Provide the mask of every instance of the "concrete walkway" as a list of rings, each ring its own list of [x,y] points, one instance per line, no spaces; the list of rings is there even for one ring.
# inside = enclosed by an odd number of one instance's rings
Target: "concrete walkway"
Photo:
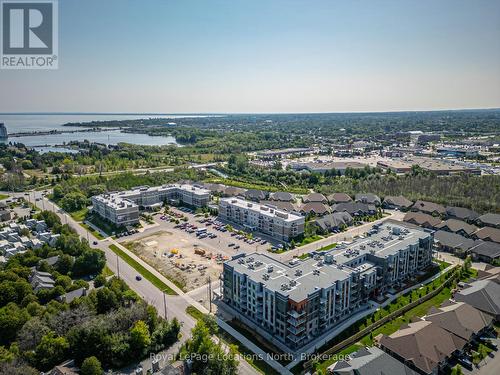
[[[221,328],[232,336],[250,350],[274,369],[279,373],[283,375],[293,375],[288,369],[283,366],[262,349],[256,345],[220,318],[217,318],[217,323]]]

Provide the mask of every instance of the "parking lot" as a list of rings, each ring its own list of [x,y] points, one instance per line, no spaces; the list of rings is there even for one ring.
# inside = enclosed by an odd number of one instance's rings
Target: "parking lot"
[[[191,211],[183,208],[171,208],[168,214],[160,213],[153,215],[155,224],[141,232],[124,236],[116,239],[122,244],[167,276],[179,282],[185,290],[192,290],[206,284],[209,277],[213,280],[218,278],[222,270],[222,262],[241,252],[266,252],[271,246],[267,240],[254,236],[246,237],[234,231],[227,230],[225,225],[212,216],[196,215]]]

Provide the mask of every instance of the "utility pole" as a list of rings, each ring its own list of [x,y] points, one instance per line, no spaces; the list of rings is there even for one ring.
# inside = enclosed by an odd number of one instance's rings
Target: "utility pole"
[[[116,254],[117,266],[117,277],[120,278],[120,274],[119,263],[119,259],[118,254]]]
[[[212,277],[208,276],[208,291],[209,309],[209,313],[211,313],[212,309],[212,297],[211,282],[211,278]]]
[[[164,314],[166,320],[167,318],[167,312],[166,297],[165,290],[161,291],[163,292],[163,296],[164,308]]]

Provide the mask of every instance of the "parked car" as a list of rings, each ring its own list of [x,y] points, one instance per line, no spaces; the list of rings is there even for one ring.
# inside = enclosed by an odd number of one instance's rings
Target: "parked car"
[[[143,278],[139,275],[136,275],[136,277],[135,277],[137,281],[143,280],[141,279]]]

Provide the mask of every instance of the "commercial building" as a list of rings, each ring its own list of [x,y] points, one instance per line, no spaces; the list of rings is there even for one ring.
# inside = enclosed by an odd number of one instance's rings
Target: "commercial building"
[[[445,159],[435,159],[427,157],[406,157],[404,158],[396,158],[388,160],[378,161],[377,166],[383,169],[392,171],[396,173],[405,173],[410,172],[413,166],[418,166],[423,169],[437,174],[438,175],[450,175],[462,173],[480,175],[481,171],[479,168],[473,167],[467,164]]]
[[[243,226],[248,230],[261,232],[281,241],[288,241],[300,235],[304,232],[305,218],[299,215],[281,210],[272,205],[264,205],[252,202],[239,198],[222,198],[219,203],[219,215],[222,220],[233,222]]]
[[[139,220],[139,210],[142,206],[144,208],[153,207],[159,205],[166,201],[172,203],[180,203],[195,207],[204,207],[208,205],[210,198],[210,192],[203,188],[192,185],[166,185],[155,187],[138,187],[134,189],[126,191],[101,194],[92,197],[93,211],[118,226],[136,224]]]
[[[264,254],[241,254],[224,263],[222,282],[223,301],[247,324],[253,329],[272,337],[288,348],[297,350],[350,317],[355,313],[369,307],[369,298],[377,298],[393,288],[403,287],[405,281],[417,275],[431,264],[433,233],[410,225],[389,220],[381,226],[374,226],[369,237],[358,240],[347,246],[341,245],[335,249],[302,261],[294,260],[287,264],[282,263]]]

